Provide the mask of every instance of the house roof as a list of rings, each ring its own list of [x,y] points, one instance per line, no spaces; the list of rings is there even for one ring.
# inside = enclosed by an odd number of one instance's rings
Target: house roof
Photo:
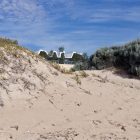
[[[44,50],[41,49],[36,53],[40,54],[41,51],[47,52],[45,53],[48,54],[48,52]]]
[[[65,51],[61,52],[53,51],[53,53],[56,53],[57,57],[60,58],[62,57],[60,56],[64,53],[65,55]]]
[[[64,52],[65,58],[69,59],[72,58],[75,53],[76,53],[78,52],[73,52],[67,53],[65,51],[61,52],[54,51],[52,52],[56,53],[57,57],[60,58],[61,58],[61,56]],[[80,55],[81,55],[82,54],[80,54]],[[79,53],[78,53],[78,54],[79,54]]]
[[[65,51],[61,52],[53,51],[53,53],[56,53],[57,58],[61,58],[61,56],[64,52],[65,58],[70,59],[72,58],[75,53],[82,55],[81,53],[73,52],[66,53]],[[46,52],[48,55],[48,52],[44,50],[41,49],[37,52],[38,54],[42,51]]]
[[[76,52],[71,52],[73,53],[67,53],[65,54],[65,58],[72,58],[73,56]]]

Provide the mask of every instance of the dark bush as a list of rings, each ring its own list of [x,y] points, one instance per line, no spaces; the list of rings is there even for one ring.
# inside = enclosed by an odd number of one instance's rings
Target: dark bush
[[[85,59],[84,58],[81,54],[75,53],[74,52],[72,59],[72,60],[74,63],[81,62]]]
[[[89,68],[89,64],[86,62],[80,62],[76,63],[72,69],[72,71],[77,71],[84,70],[88,70]]]
[[[91,56],[89,60],[91,68],[92,66],[95,67],[97,69],[101,69],[108,68],[113,66],[121,68],[127,70],[127,72],[128,72],[134,75],[140,76],[140,40],[136,40],[136,41],[131,42],[123,46],[114,47],[108,48],[104,48],[97,51],[96,52],[96,53]]]
[[[59,63],[62,64],[64,64],[65,58],[64,52],[63,54],[62,52],[61,57],[59,60]]]
[[[47,53],[44,51],[40,51],[39,55],[44,58],[47,59],[48,57]]]

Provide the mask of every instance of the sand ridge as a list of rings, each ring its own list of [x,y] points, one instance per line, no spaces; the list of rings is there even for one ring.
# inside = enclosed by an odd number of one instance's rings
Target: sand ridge
[[[81,84],[77,84],[75,78],[75,74],[69,75],[62,74],[56,70],[47,62],[37,57],[31,57],[26,54],[22,54],[18,59],[12,56],[7,56],[8,64],[0,65],[1,76],[0,83],[0,140],[76,140],[140,140],[140,134],[140,81],[136,79],[125,78],[119,75],[115,75],[113,72],[108,70],[104,71],[85,71],[89,75],[85,77],[80,76],[80,72],[78,72]]]

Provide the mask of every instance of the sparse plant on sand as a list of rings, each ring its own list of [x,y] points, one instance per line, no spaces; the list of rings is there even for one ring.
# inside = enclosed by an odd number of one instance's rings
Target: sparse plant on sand
[[[70,70],[68,70],[62,67],[58,64],[54,62],[49,63],[52,64],[50,65],[54,67],[54,68],[62,73],[67,74],[72,74],[72,71]]]
[[[80,71],[80,76],[83,78],[85,78],[89,76],[85,71]]]
[[[0,97],[0,107],[4,107],[4,103],[1,96]]]
[[[74,74],[76,75],[72,78],[77,82],[77,84],[81,85],[82,84],[78,74]]]
[[[89,69],[88,62],[86,60],[85,62],[81,62],[75,63],[74,67],[71,69],[73,72],[83,70],[88,70]]]
[[[19,45],[17,40],[13,40],[5,38],[1,38],[0,36],[0,46],[1,50],[5,50],[5,52],[6,52],[13,55],[14,56],[18,58],[21,56],[16,54],[19,54],[20,51],[24,52],[33,57],[36,55],[37,56],[34,52],[31,51],[26,48],[23,47]],[[0,58],[1,56],[1,51],[0,53]]]
[[[51,66],[53,66],[56,70],[60,71],[61,69],[60,65],[54,62],[50,62]]]

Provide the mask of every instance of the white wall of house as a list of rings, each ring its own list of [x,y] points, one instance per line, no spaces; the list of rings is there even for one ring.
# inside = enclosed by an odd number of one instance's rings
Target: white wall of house
[[[82,53],[73,52],[71,53],[66,53],[65,51],[61,52],[53,51],[53,53],[56,53],[57,58],[61,58],[61,56],[64,52],[65,58],[70,59],[74,56],[73,55],[77,53],[78,54],[82,55]],[[37,52],[38,54],[42,51],[46,52],[48,55],[48,52],[44,50],[41,49]]]

